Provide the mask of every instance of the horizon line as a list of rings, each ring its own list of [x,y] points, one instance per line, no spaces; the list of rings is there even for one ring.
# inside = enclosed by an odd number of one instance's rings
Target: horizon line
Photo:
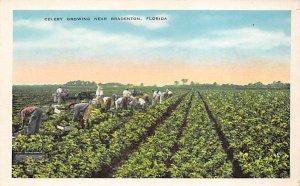
[[[215,82],[211,83],[205,82],[207,83],[194,82],[194,85],[208,85],[206,84],[212,85],[215,83],[218,85],[236,85],[243,86],[251,84],[259,83],[259,82],[263,84],[263,85],[267,85],[271,84],[275,82],[280,82],[284,84],[290,84],[290,82],[284,82],[279,80],[275,80],[271,83],[264,83],[259,81],[253,82],[249,82],[246,84],[225,83],[221,83]],[[64,83],[53,83],[35,84],[11,84],[14,86],[23,86],[21,85],[29,86],[46,85],[64,85],[68,82]],[[99,83],[103,85],[104,85],[112,83],[118,83],[122,85],[114,85],[117,86],[132,86],[130,85],[137,86],[141,86],[141,84],[135,84],[129,83],[125,84],[117,82],[110,82],[106,83]],[[162,84],[164,85],[158,84],[145,84],[142,86],[165,86],[176,85],[173,83],[171,84]],[[179,81],[179,82],[178,86],[185,85],[191,85],[190,83],[191,81],[185,84],[181,84],[183,83]],[[76,86],[85,86],[83,85],[73,85]],[[72,86],[70,85],[65,85],[68,86]],[[82,81],[84,80],[79,80]],[[98,84],[97,82],[96,84]]]

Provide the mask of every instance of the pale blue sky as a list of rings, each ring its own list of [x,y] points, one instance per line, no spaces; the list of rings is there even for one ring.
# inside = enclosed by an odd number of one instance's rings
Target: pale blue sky
[[[235,62],[244,62],[240,59],[264,59],[276,62],[289,63],[290,57],[290,11],[166,11],[49,11],[26,11],[14,10],[14,60],[16,64],[24,62],[33,63],[39,63],[54,62],[61,59],[70,60],[84,60],[106,58],[131,58],[147,62],[149,58],[169,59],[170,58],[183,59],[188,63],[202,63],[207,60],[212,61],[228,60]],[[91,17],[106,17],[125,16],[130,15],[143,17],[143,21],[66,21],[66,17]],[[167,16],[168,21],[145,21],[145,16]],[[43,19],[47,17],[64,17],[64,22],[47,22]]]

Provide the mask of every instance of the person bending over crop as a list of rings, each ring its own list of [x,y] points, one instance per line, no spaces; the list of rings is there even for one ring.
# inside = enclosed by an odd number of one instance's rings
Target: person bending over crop
[[[143,99],[146,103],[147,104],[151,103],[150,102],[150,98],[148,94],[143,94],[142,100]]]
[[[96,104],[91,104],[91,102],[87,103],[79,103],[77,104],[73,103],[69,105],[70,108],[73,104],[74,106],[74,112],[73,116],[72,121],[83,121],[83,127],[87,128],[90,123],[90,117],[93,110],[98,109],[99,109]],[[79,118],[81,112],[83,112],[83,116],[81,120],[81,118]]]
[[[161,96],[161,92],[160,91],[156,91],[153,95],[152,104],[152,106],[156,106],[157,101],[159,100]]]
[[[166,92],[162,92],[160,95],[160,103],[162,103],[166,98],[167,97],[167,93]]]
[[[133,96],[130,96],[129,101],[130,108],[134,110],[136,107],[138,103],[137,99]]]
[[[41,108],[34,106],[28,106],[30,107],[26,107],[20,111],[22,125],[24,126],[25,121],[30,115],[29,124],[28,122],[29,128],[27,132],[27,137],[28,137],[33,134],[38,134],[42,119],[42,114],[43,112]]]
[[[82,103],[74,104],[73,102],[74,108],[74,112],[73,116],[72,121],[78,121],[80,120],[79,116],[81,112],[85,112],[85,111],[89,106],[91,104],[87,103]],[[71,103],[71,105],[69,107],[73,105]]]
[[[139,100],[138,100],[140,105],[141,105],[143,110],[147,109],[146,108],[146,102],[143,98],[139,98]]]
[[[106,97],[103,98],[104,106],[105,104],[105,112],[109,111],[111,106],[111,98],[106,96]]]
[[[173,92],[168,89],[166,89],[167,97],[171,97],[173,94]]]
[[[127,109],[127,107],[129,99],[131,95],[131,93],[127,87],[123,92],[123,98],[125,99],[122,100],[124,104],[124,109],[128,110]]]
[[[122,97],[116,94],[112,94],[112,98],[113,106],[115,106],[115,102],[118,98]]]
[[[117,112],[120,108],[120,110],[125,109],[127,109],[127,103],[125,97],[122,97],[118,98],[115,102],[115,109]]]

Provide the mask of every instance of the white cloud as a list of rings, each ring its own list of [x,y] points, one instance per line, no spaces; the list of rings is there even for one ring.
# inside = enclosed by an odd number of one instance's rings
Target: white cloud
[[[276,47],[281,46],[290,46],[290,37],[286,35],[282,32],[264,31],[256,28],[241,28],[243,29],[222,30],[211,33],[205,37],[184,41],[181,43],[177,43],[177,47],[200,49],[214,49],[212,48],[219,49],[234,49],[241,50],[239,49],[260,50],[270,50]]]
[[[47,38],[45,38],[33,41],[26,41],[26,40],[14,42],[14,49],[19,50],[49,49],[71,49],[75,50],[80,49],[85,49],[99,51],[99,49],[106,50],[120,51],[136,49],[145,48],[152,48],[165,47],[169,45],[168,41],[164,40],[147,40],[146,38],[130,34],[125,34],[123,35],[106,33],[101,31],[90,30],[85,28],[66,28],[59,25],[52,24],[51,27],[47,27],[48,30],[52,32]],[[42,24],[39,23],[25,20],[22,20],[15,23],[14,26],[23,26],[38,29],[41,29],[37,26]]]
[[[266,50],[271,49],[278,46],[290,46],[290,37],[285,35],[283,32],[273,31],[264,31],[257,28],[243,28],[241,29],[226,30],[222,31],[216,32],[216,35],[222,38],[221,41],[222,42],[218,42],[212,43],[222,48],[223,47],[237,47],[247,49],[254,49],[254,48]]]
[[[281,46],[290,46],[290,37],[286,35],[282,32],[268,31],[261,30],[257,28],[246,28],[227,30],[221,30],[209,33],[205,36],[201,36],[186,40],[170,39],[149,39],[142,36],[127,34],[122,35],[87,29],[88,28],[68,28],[57,24],[41,23],[40,21],[21,20],[14,22],[14,26],[19,27],[29,27],[35,29],[46,29],[49,33],[48,37],[43,38],[32,41],[24,40],[14,42],[14,49],[23,51],[27,50],[46,49],[68,50],[72,50],[76,53],[77,50],[82,49],[86,51],[87,55],[94,54],[105,54],[108,52],[118,54],[118,52],[126,54],[127,51],[137,51],[142,49],[146,50],[155,49],[179,48],[183,51],[188,50],[218,50],[222,49],[243,50],[251,50],[260,51],[271,50],[276,47]],[[157,28],[160,26],[151,26],[149,28]]]
[[[126,17],[139,17],[142,19],[140,20],[127,20],[125,21],[135,26],[137,26],[144,27],[144,28],[152,30],[164,28],[168,26],[169,26],[169,22],[170,16],[169,16],[166,14],[159,14],[161,15],[150,16],[153,17],[165,17],[168,19],[166,20],[147,20],[147,17],[145,16],[127,15]]]

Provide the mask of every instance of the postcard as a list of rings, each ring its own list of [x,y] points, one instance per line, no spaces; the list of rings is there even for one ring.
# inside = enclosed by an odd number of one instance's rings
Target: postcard
[[[1,79],[5,80],[2,86],[1,100],[3,104],[1,122],[4,126],[1,135],[2,172],[0,185],[46,185],[54,183],[60,185],[73,184],[138,185],[142,184],[175,185],[189,184],[194,185],[250,185],[255,184],[286,185],[299,185],[300,176],[299,155],[300,126],[299,119],[299,55],[296,51],[299,47],[299,3],[291,1],[284,5],[279,1],[271,5],[266,2],[238,2],[218,3],[179,2],[175,6],[169,1],[163,3],[133,2],[125,5],[120,2],[71,2],[30,2],[31,6],[21,1],[3,1],[1,5],[1,18],[6,24],[1,25],[1,33],[3,60],[1,69]]]

